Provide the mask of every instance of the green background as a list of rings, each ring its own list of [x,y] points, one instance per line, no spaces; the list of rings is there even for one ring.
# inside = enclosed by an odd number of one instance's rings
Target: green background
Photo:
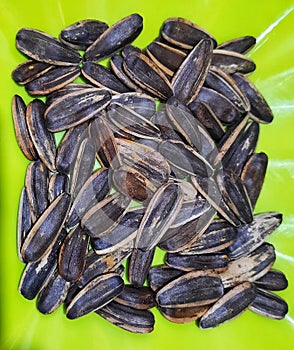
[[[293,131],[294,127],[294,34],[293,30],[294,16],[294,2],[283,0],[276,1],[258,0],[237,1],[199,0],[138,1],[132,0],[118,0],[48,1],[0,0],[0,102],[1,134],[0,141],[1,171],[0,175],[1,213],[0,223],[1,315],[1,350],[16,349],[47,350],[56,349],[143,349],[191,349],[195,348],[210,349],[287,349],[293,347],[294,339],[294,212],[293,206],[294,190],[293,182],[294,174]],[[11,99],[14,94],[20,94],[28,102],[31,98],[11,80],[11,70],[25,59],[15,48],[15,34],[22,27],[33,27],[57,36],[62,28],[78,20],[94,17],[110,24],[134,12],[140,13],[144,19],[144,30],[135,43],[143,48],[156,36],[163,21],[168,17],[184,17],[192,20],[212,33],[221,42],[241,35],[252,35],[258,38],[258,44],[250,55],[258,66],[251,78],[266,98],[275,115],[274,121],[269,125],[262,125],[258,150],[266,152],[270,159],[266,180],[255,212],[278,211],[284,214],[283,224],[268,240],[275,245],[277,252],[275,267],[284,271],[289,281],[288,290],[278,293],[288,301],[289,313],[285,320],[279,321],[267,319],[248,311],[237,319],[211,330],[199,330],[194,324],[176,325],[167,321],[155,310],[156,323],[154,332],[147,335],[134,335],[120,329],[93,314],[74,321],[66,320],[62,308],[50,316],[43,316],[36,310],[34,301],[28,301],[18,294],[17,287],[23,265],[16,258],[16,220],[19,197],[24,180],[25,170],[28,163],[18,148],[14,134],[11,113]]]

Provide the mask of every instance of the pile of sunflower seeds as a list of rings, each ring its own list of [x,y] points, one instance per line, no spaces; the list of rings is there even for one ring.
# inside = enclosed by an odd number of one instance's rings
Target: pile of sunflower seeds
[[[275,259],[275,248],[264,240],[281,224],[282,214],[275,212],[254,214],[254,208],[262,187],[267,167],[267,154],[255,152],[259,134],[259,123],[271,123],[273,115],[266,101],[246,75],[255,70],[255,63],[244,55],[255,45],[255,38],[248,36],[234,39],[218,45],[216,39],[203,29],[186,19],[170,18],[163,23],[159,36],[143,50],[131,44],[143,29],[142,16],[133,14],[110,26],[98,20],[82,20],[62,30],[58,39],[35,29],[23,28],[16,35],[16,47],[30,59],[19,65],[12,73],[13,80],[24,87],[31,96],[44,96],[26,104],[19,95],[13,97],[12,110],[17,141],[24,154],[29,160],[19,206],[18,221],[18,257],[26,265],[19,284],[19,292],[27,299],[37,299],[37,309],[44,314],[51,313],[64,303],[67,318],[74,319],[93,312],[121,328],[138,333],[148,333],[154,329],[154,317],[150,309],[156,307],[167,320],[178,323],[197,321],[201,329],[214,327],[233,318],[248,309],[258,314],[275,319],[283,319],[287,312],[287,303],[273,292],[287,288],[287,280],[283,272],[271,269]],[[152,266],[156,246],[165,252],[163,265]],[[99,62],[107,58],[108,67]],[[72,82],[79,77],[81,82]]]

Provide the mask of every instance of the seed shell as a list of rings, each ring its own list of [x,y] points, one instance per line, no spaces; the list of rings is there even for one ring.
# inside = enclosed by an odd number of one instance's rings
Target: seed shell
[[[189,323],[198,319],[208,310],[209,306],[205,305],[201,306],[188,307],[180,308],[175,308],[163,307],[159,306],[158,308],[161,313],[168,321],[179,324]]]
[[[151,308],[155,306],[156,304],[155,300],[154,293],[150,288],[145,286],[137,288],[131,285],[126,285],[125,284],[124,289],[120,295],[116,298],[115,297],[115,301],[123,305],[140,310],[146,310]]]
[[[184,274],[184,272],[180,270],[174,269],[166,265],[161,265],[157,266],[152,266],[149,271],[148,274],[148,283],[153,291],[156,292],[168,283],[180,276]]]
[[[52,69],[51,65],[47,63],[39,62],[31,60],[29,60],[22,63],[20,64],[13,70],[12,75],[13,80],[20,85],[25,85],[35,79],[42,75],[46,72]]]
[[[49,182],[48,189],[49,200],[52,201],[62,193],[65,192],[69,193],[69,179],[67,175],[66,174],[58,173],[54,173],[50,178]]]
[[[255,37],[251,36],[242,36],[244,37],[240,37],[229,40],[217,46],[217,49],[231,51],[239,53],[244,54],[251,50],[255,45],[256,41]]]
[[[148,273],[151,267],[155,251],[155,247],[147,251],[135,248],[134,248],[130,257],[128,268],[128,278],[130,283],[136,287],[141,287],[145,284],[144,283],[147,278]]]
[[[255,63],[250,59],[242,54],[236,52],[230,51],[225,50],[215,49],[212,56],[211,65],[221,68],[224,72],[228,74],[232,74],[237,72],[245,74],[253,72],[256,68]]]
[[[18,213],[17,235],[17,248],[18,256],[19,260],[23,262],[23,260],[21,254],[21,249],[23,242],[25,239],[32,225],[31,211],[30,209],[27,192],[26,188],[23,188],[21,194],[19,202]]]
[[[280,271],[276,270],[269,270],[266,274],[254,282],[257,287],[263,289],[274,291],[278,291],[286,289],[288,285],[288,282],[286,277],[284,273]]]

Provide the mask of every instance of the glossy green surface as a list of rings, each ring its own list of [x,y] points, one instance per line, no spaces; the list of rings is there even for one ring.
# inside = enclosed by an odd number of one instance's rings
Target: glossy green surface
[[[274,1],[262,0],[239,1],[235,0],[191,0],[147,1],[123,0],[45,1],[1,0],[0,5],[0,62],[0,116],[1,120],[0,155],[1,159],[0,190],[1,200],[0,241],[1,297],[0,349],[31,350],[120,349],[160,350],[170,349],[240,350],[263,349],[291,349],[294,342],[294,220],[294,157],[293,140],[294,118],[294,34],[293,30],[294,16],[294,2],[285,0]],[[289,281],[288,290],[278,293],[288,301],[289,313],[284,321],[276,321],[264,318],[248,311],[238,318],[215,329],[203,331],[197,328],[194,323],[183,325],[171,324],[155,311],[156,322],[154,332],[147,335],[134,335],[115,327],[94,314],[72,321],[65,319],[62,308],[50,316],[43,316],[36,310],[34,301],[25,300],[17,291],[18,282],[23,266],[16,257],[16,221],[19,196],[24,180],[25,170],[28,163],[18,148],[14,134],[11,113],[11,99],[14,94],[20,94],[27,102],[31,100],[24,90],[13,82],[10,75],[13,68],[25,59],[15,48],[15,34],[22,27],[33,27],[57,36],[62,28],[80,19],[97,18],[110,24],[134,12],[139,12],[144,18],[144,30],[135,43],[142,48],[158,35],[159,26],[168,17],[184,17],[192,20],[212,33],[221,42],[241,35],[252,35],[258,38],[258,44],[250,55],[258,66],[251,78],[266,98],[276,117],[271,125],[262,125],[258,149],[267,153],[270,160],[266,180],[255,212],[278,211],[284,213],[284,224],[268,239],[276,246],[277,256],[275,267],[284,271]]]

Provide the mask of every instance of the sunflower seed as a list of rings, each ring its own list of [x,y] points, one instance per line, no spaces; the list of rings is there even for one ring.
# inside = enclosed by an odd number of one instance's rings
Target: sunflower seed
[[[154,293],[150,288],[145,286],[137,288],[131,285],[126,285],[125,284],[124,289],[120,295],[113,301],[115,301],[123,305],[125,305],[131,308],[133,308],[141,310],[146,310],[151,308],[155,306],[156,304],[155,300]]]
[[[197,306],[206,305],[216,301],[224,294],[224,291],[221,279],[216,274],[205,271],[191,271],[173,280],[160,289],[159,290],[156,295],[156,300],[161,307],[178,308],[187,308]]]
[[[230,320],[245,311],[250,304],[254,301],[256,294],[255,289],[250,282],[245,282],[237,286],[232,289],[228,292],[215,303],[202,317],[199,325],[202,329],[215,327],[225,322]]]
[[[66,217],[69,208],[70,202],[70,195],[63,193],[54,200],[47,208],[32,227],[23,243],[22,247],[21,252],[23,259],[27,262],[32,262],[37,261],[49,252],[52,247],[58,238],[61,229]]]
[[[165,20],[161,29],[161,34],[164,39],[173,45],[177,46],[184,49],[193,49],[201,40],[205,39],[209,39],[212,41],[214,48],[217,44],[215,39],[205,30],[194,23],[186,19],[182,18],[169,18]]]
[[[117,22],[106,30],[104,32],[92,45],[88,47],[85,53],[84,58],[85,61],[97,61],[112,55],[113,54],[124,47],[125,45],[129,44],[139,35],[142,30],[143,26],[143,20],[141,16],[137,14],[133,14],[129,16],[124,18]]]
[[[166,108],[163,110],[158,111],[152,116],[151,120],[154,124],[155,125],[160,129],[161,135],[160,135],[162,140],[171,140],[182,141],[181,137],[180,136],[176,131],[171,124],[167,115]]]
[[[198,319],[208,310],[209,306],[205,305],[201,306],[187,307],[177,308],[163,307],[159,306],[158,308],[162,315],[168,320],[175,323],[180,324],[188,323],[194,321]]]
[[[32,223],[31,215],[31,211],[29,206],[28,197],[27,193],[26,188],[23,188],[21,193],[18,210],[18,214],[17,235],[17,248],[18,256],[19,260],[23,262],[23,260],[21,254],[21,249],[23,242],[27,235],[31,227]]]
[[[244,37],[240,37],[233,39],[229,40],[217,46],[217,49],[231,51],[239,53],[244,54],[251,50],[254,46],[256,44],[256,40],[255,37],[251,36],[242,36]]]
[[[152,332],[154,327],[155,320],[153,314],[148,310],[140,310],[127,306],[126,306],[114,301],[112,301],[105,306],[96,311],[97,314],[115,325],[125,330],[135,333],[139,333],[143,334]]]
[[[181,276],[185,273],[184,272],[180,270],[174,269],[166,265],[161,265],[157,266],[152,266],[149,271],[148,274],[148,282],[149,284],[151,289],[155,292],[156,292],[168,283],[180,276]]]
[[[81,58],[80,54],[76,51],[66,47],[60,43],[57,39],[41,31],[34,29],[27,28],[23,28],[18,31],[16,38],[16,45],[17,49],[34,60],[56,65],[77,65],[81,62]]]
[[[104,31],[108,28],[107,24],[101,21],[95,20],[83,20],[74,23],[70,25],[63,29],[60,33],[60,38],[61,42],[67,46],[72,48],[76,50],[86,50],[92,43],[98,39]]]
[[[67,175],[66,174],[58,173],[54,173],[50,178],[48,188],[49,200],[52,201],[62,193],[65,192],[69,192],[69,179]]]
[[[123,58],[126,58],[129,54],[134,52],[138,53],[142,53],[143,52],[139,47],[132,45],[129,44],[129,45],[124,46],[122,50],[121,49],[121,54]]]
[[[155,246],[154,248],[144,251],[140,249],[134,248],[130,257],[128,269],[128,278],[130,282],[130,283],[136,287],[142,287],[146,279],[152,263],[155,251]]]
[[[274,291],[278,291],[286,289],[288,285],[288,282],[286,277],[284,273],[280,271],[276,270],[269,270],[266,274],[254,282],[256,286],[257,287],[263,289]]]
[[[110,92],[104,89],[92,88],[86,88],[66,95],[56,100],[46,109],[45,116],[46,125],[51,132],[55,132],[65,130],[82,123],[92,118],[108,105],[111,99],[111,95]]]
[[[109,273],[97,277],[91,281],[82,289],[78,293],[73,299],[68,306],[66,310],[66,316],[70,319],[74,319],[85,315],[102,307],[108,303],[122,292],[124,285],[122,278],[115,273]]]
[[[238,72],[245,74],[250,73],[254,71],[256,67],[255,63],[250,59],[242,54],[236,52],[223,50],[215,49],[212,56],[211,65],[221,68],[224,72],[228,74],[232,74]]]
[[[40,100],[36,99],[31,102],[27,105],[26,115],[29,133],[40,158],[49,170],[55,172],[56,143],[53,134],[47,130],[44,120],[45,104]]]
[[[87,88],[95,88],[91,85],[87,84],[73,83],[69,83],[69,84],[58,90],[52,92],[46,96],[46,106],[49,107],[52,103],[58,99],[67,95],[73,92],[76,92]]]
[[[15,68],[12,73],[12,77],[15,82],[20,85],[25,85],[52,69],[51,65],[47,63],[39,62],[31,60],[29,60],[23,63],[22,63]]]

